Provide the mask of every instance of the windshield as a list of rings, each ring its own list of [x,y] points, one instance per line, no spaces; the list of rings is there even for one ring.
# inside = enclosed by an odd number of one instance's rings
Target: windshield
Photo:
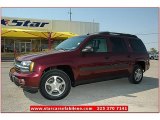
[[[56,50],[72,50],[77,48],[86,37],[87,39],[87,36],[76,36],[78,37],[73,37],[66,40],[59,44],[55,49]]]

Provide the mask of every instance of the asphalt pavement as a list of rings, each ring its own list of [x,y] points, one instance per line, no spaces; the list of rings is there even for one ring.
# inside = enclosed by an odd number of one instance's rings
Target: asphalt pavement
[[[128,105],[128,108],[129,112],[158,112],[158,61],[156,60],[152,60],[150,69],[144,73],[144,77],[142,82],[139,84],[131,84],[129,83],[127,78],[112,80],[101,82],[82,85],[72,88],[70,94],[65,98],[61,100],[54,101],[43,98],[39,92],[35,94],[32,94],[24,91],[20,88],[10,81],[8,74],[9,70],[13,65],[13,62],[2,62],[1,65],[1,101],[2,99],[1,106],[1,111],[4,112],[30,112],[30,105]]]

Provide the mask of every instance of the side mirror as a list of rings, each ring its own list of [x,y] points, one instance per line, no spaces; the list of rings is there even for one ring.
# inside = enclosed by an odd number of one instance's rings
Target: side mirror
[[[82,48],[82,52],[93,52],[93,48],[90,46],[86,46],[83,50]]]

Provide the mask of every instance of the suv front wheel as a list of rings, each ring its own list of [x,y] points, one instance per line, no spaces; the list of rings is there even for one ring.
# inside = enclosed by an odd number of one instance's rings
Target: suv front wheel
[[[41,80],[40,88],[40,92],[42,95],[43,96],[48,99],[53,100],[59,100],[65,97],[69,94],[71,87],[71,82],[69,76],[63,71],[56,69],[52,70],[51,70],[44,74],[44,75]]]
[[[141,66],[137,65],[134,67],[132,74],[129,76],[129,81],[134,84],[138,84],[142,81],[143,77],[143,70]]]

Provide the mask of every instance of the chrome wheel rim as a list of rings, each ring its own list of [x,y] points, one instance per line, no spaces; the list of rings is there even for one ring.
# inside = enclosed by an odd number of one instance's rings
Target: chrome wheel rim
[[[52,96],[60,96],[64,91],[66,87],[66,83],[65,83],[64,79],[59,76],[50,76],[52,77],[48,78],[45,84],[45,89],[48,94]]]
[[[136,81],[140,81],[142,77],[142,70],[141,69],[137,69],[134,74],[134,77]]]

